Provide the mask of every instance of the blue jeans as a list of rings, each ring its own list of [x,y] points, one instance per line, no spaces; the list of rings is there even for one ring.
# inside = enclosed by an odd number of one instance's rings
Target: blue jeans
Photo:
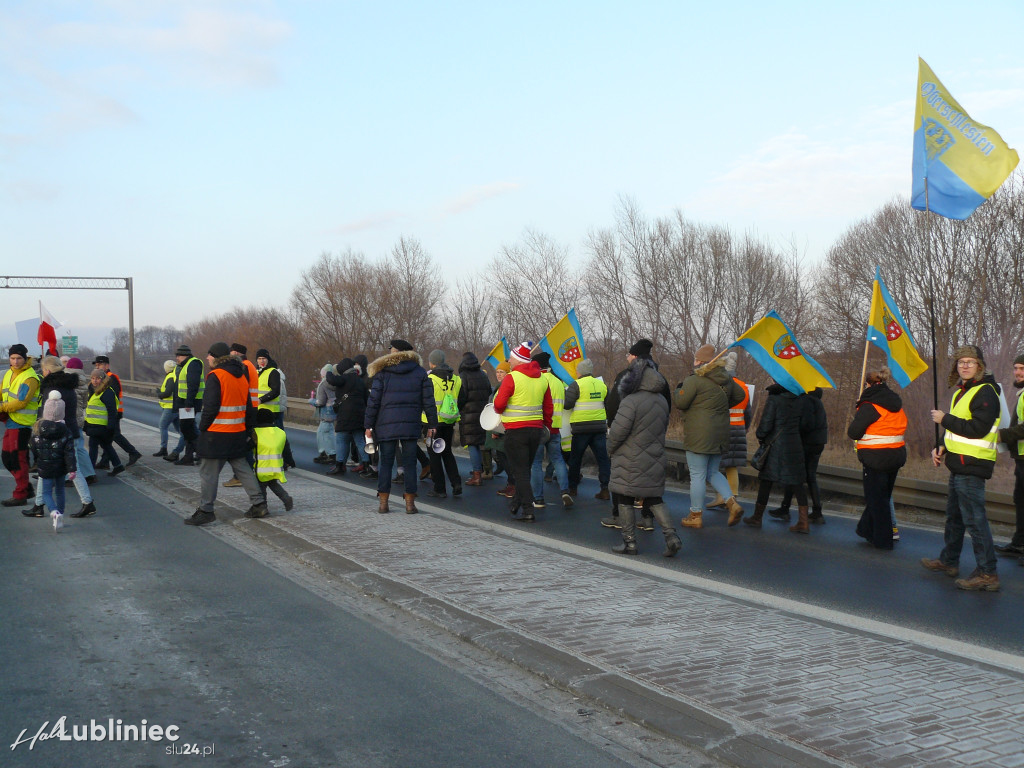
[[[534,499],[542,498],[544,480],[543,459],[546,450],[549,463],[553,465],[557,481],[562,492],[568,492],[568,471],[561,450],[561,441],[560,436],[557,432],[553,432],[546,443],[541,443],[535,455],[531,469],[530,477],[531,487]]]
[[[970,533],[977,569],[984,574],[996,574],[996,556],[992,537],[985,511],[985,479],[976,476],[951,473],[949,478],[944,537],[945,545],[938,559],[945,565],[958,566],[962,549],[965,531]]]
[[[596,460],[598,468],[598,477],[601,488],[606,488],[610,481],[610,459],[607,452],[605,432],[595,432],[591,433],[576,433],[572,436],[569,470],[570,486],[577,487],[582,480],[581,470],[583,458],[585,451],[589,447]]]
[[[482,448],[478,445],[469,445],[468,450],[471,463],[471,470],[482,472],[483,470],[483,465]]]
[[[690,478],[690,508],[699,511],[704,511],[706,495],[706,483],[710,482],[713,488],[725,499],[729,499],[733,495],[726,478],[720,471],[721,454],[702,454],[686,451],[686,457]]]
[[[349,456],[350,446],[354,443],[356,447],[360,462],[365,465],[369,465],[369,458],[365,451],[365,432],[354,431],[352,432],[335,432],[335,460],[340,464],[345,464]]]
[[[418,482],[416,439],[383,441],[377,444],[379,454],[378,477],[378,493],[390,493],[392,481],[392,469],[399,442],[402,442],[401,455],[404,474],[404,493],[417,494]]]
[[[336,456],[336,443],[337,439],[333,421],[321,421],[318,426],[316,437],[318,452],[326,454],[329,456]]]
[[[78,476],[84,478],[96,475],[96,472],[87,449],[84,433],[81,433],[75,442],[76,460]],[[82,500],[85,501],[84,495]],[[91,500],[91,495],[88,499]]]
[[[161,419],[159,424],[160,434],[160,447],[166,449],[169,441],[169,427],[173,425],[179,432],[179,438],[177,447],[172,451],[179,454],[183,452],[185,444],[185,439],[180,434],[180,427],[177,412],[173,409],[162,409]]]
[[[58,511],[63,513],[65,509],[65,497],[64,476],[56,478],[40,478],[42,489],[44,503],[50,511]]]

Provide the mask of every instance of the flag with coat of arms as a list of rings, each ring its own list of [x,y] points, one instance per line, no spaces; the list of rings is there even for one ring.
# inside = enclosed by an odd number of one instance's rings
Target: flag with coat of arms
[[[728,347],[739,347],[747,351],[778,384],[794,394],[801,394],[817,388],[834,388],[834,383],[822,366],[804,351],[788,327],[773,309]]]
[[[550,355],[551,372],[564,382],[568,383],[576,379],[576,368],[580,360],[586,357],[585,347],[580,325],[576,315],[575,308],[571,308],[568,312],[548,333],[539,343],[540,348]]]

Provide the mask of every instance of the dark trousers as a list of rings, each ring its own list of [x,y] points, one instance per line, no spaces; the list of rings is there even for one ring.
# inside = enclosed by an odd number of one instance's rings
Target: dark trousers
[[[404,474],[404,493],[416,494],[418,487],[418,480],[416,468],[416,443],[414,439],[400,441],[396,440],[383,441],[377,443],[379,459],[378,474],[378,493],[390,493],[392,482],[392,469],[399,446]]]
[[[807,489],[812,509],[820,510],[822,505],[816,475],[819,462],[824,446],[813,445],[804,447],[804,459],[807,482]],[[788,512],[790,507],[794,491],[794,486],[786,485],[782,502],[780,508]]]
[[[442,493],[446,491],[445,478],[446,474],[453,489],[461,488],[462,483],[457,464],[452,451],[452,445],[454,438],[454,424],[439,423],[436,432],[436,437],[443,439],[446,445],[442,452],[436,453],[431,450],[429,454],[429,460],[431,471],[431,476],[435,492]]]
[[[1016,459],[1014,469],[1015,483],[1013,493],[1013,499],[1015,507],[1015,519],[1016,527],[1011,542],[1015,546],[1019,546],[1024,547],[1024,459]]]
[[[532,427],[506,429],[504,451],[508,460],[511,478],[515,485],[516,492],[511,504],[513,510],[532,505],[533,498],[530,481],[531,475],[531,467],[541,442],[542,428]]]
[[[610,480],[610,460],[607,452],[606,441],[606,432],[598,433],[574,433],[572,437],[568,471],[570,486],[577,487],[582,480],[581,467],[585,451],[589,447],[597,462],[599,483],[602,488],[607,487]]]
[[[98,453],[102,448],[103,460],[109,463],[111,467],[116,467],[120,466],[122,462],[113,447],[113,438],[110,437],[100,438],[93,436],[89,436],[89,457],[94,467],[96,466]]]
[[[118,418],[114,425],[115,431],[113,442],[120,447],[130,456],[140,453],[139,452],[121,432],[121,427],[120,423],[121,419],[121,414],[119,414]]]
[[[756,504],[767,506],[768,501],[773,484],[773,480],[761,479],[759,482],[758,492]],[[795,486],[786,486],[787,490],[792,488],[795,493],[799,506],[807,506],[807,492],[803,483]]]
[[[893,549],[893,540],[890,499],[899,470],[884,471],[863,467],[863,482],[865,509],[856,528],[856,533],[877,548],[884,549]]]

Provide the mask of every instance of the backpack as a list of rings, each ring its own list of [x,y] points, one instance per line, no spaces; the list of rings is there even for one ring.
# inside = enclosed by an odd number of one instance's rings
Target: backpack
[[[450,390],[453,381],[450,378],[445,384],[445,393],[441,401],[438,411],[438,418],[440,422],[447,424],[455,424],[459,419],[459,413],[457,403]]]

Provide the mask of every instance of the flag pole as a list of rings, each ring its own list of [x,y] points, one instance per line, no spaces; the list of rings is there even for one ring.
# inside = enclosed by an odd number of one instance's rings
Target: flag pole
[[[935,294],[933,268],[931,252],[931,238],[932,216],[929,203],[929,189],[927,172],[924,179],[926,226],[926,261],[928,265],[928,275],[930,295],[928,299],[930,326],[930,334],[932,362],[933,396],[933,409],[938,410],[937,360],[935,330],[936,324],[934,308],[934,300]],[[935,448],[939,449],[941,445],[939,424],[934,424]]]
[[[861,392],[866,388],[866,384],[865,380],[869,349],[870,345],[870,340],[866,338],[865,341],[865,349],[864,351],[862,368],[860,380]],[[870,317],[868,327],[870,330]]]

